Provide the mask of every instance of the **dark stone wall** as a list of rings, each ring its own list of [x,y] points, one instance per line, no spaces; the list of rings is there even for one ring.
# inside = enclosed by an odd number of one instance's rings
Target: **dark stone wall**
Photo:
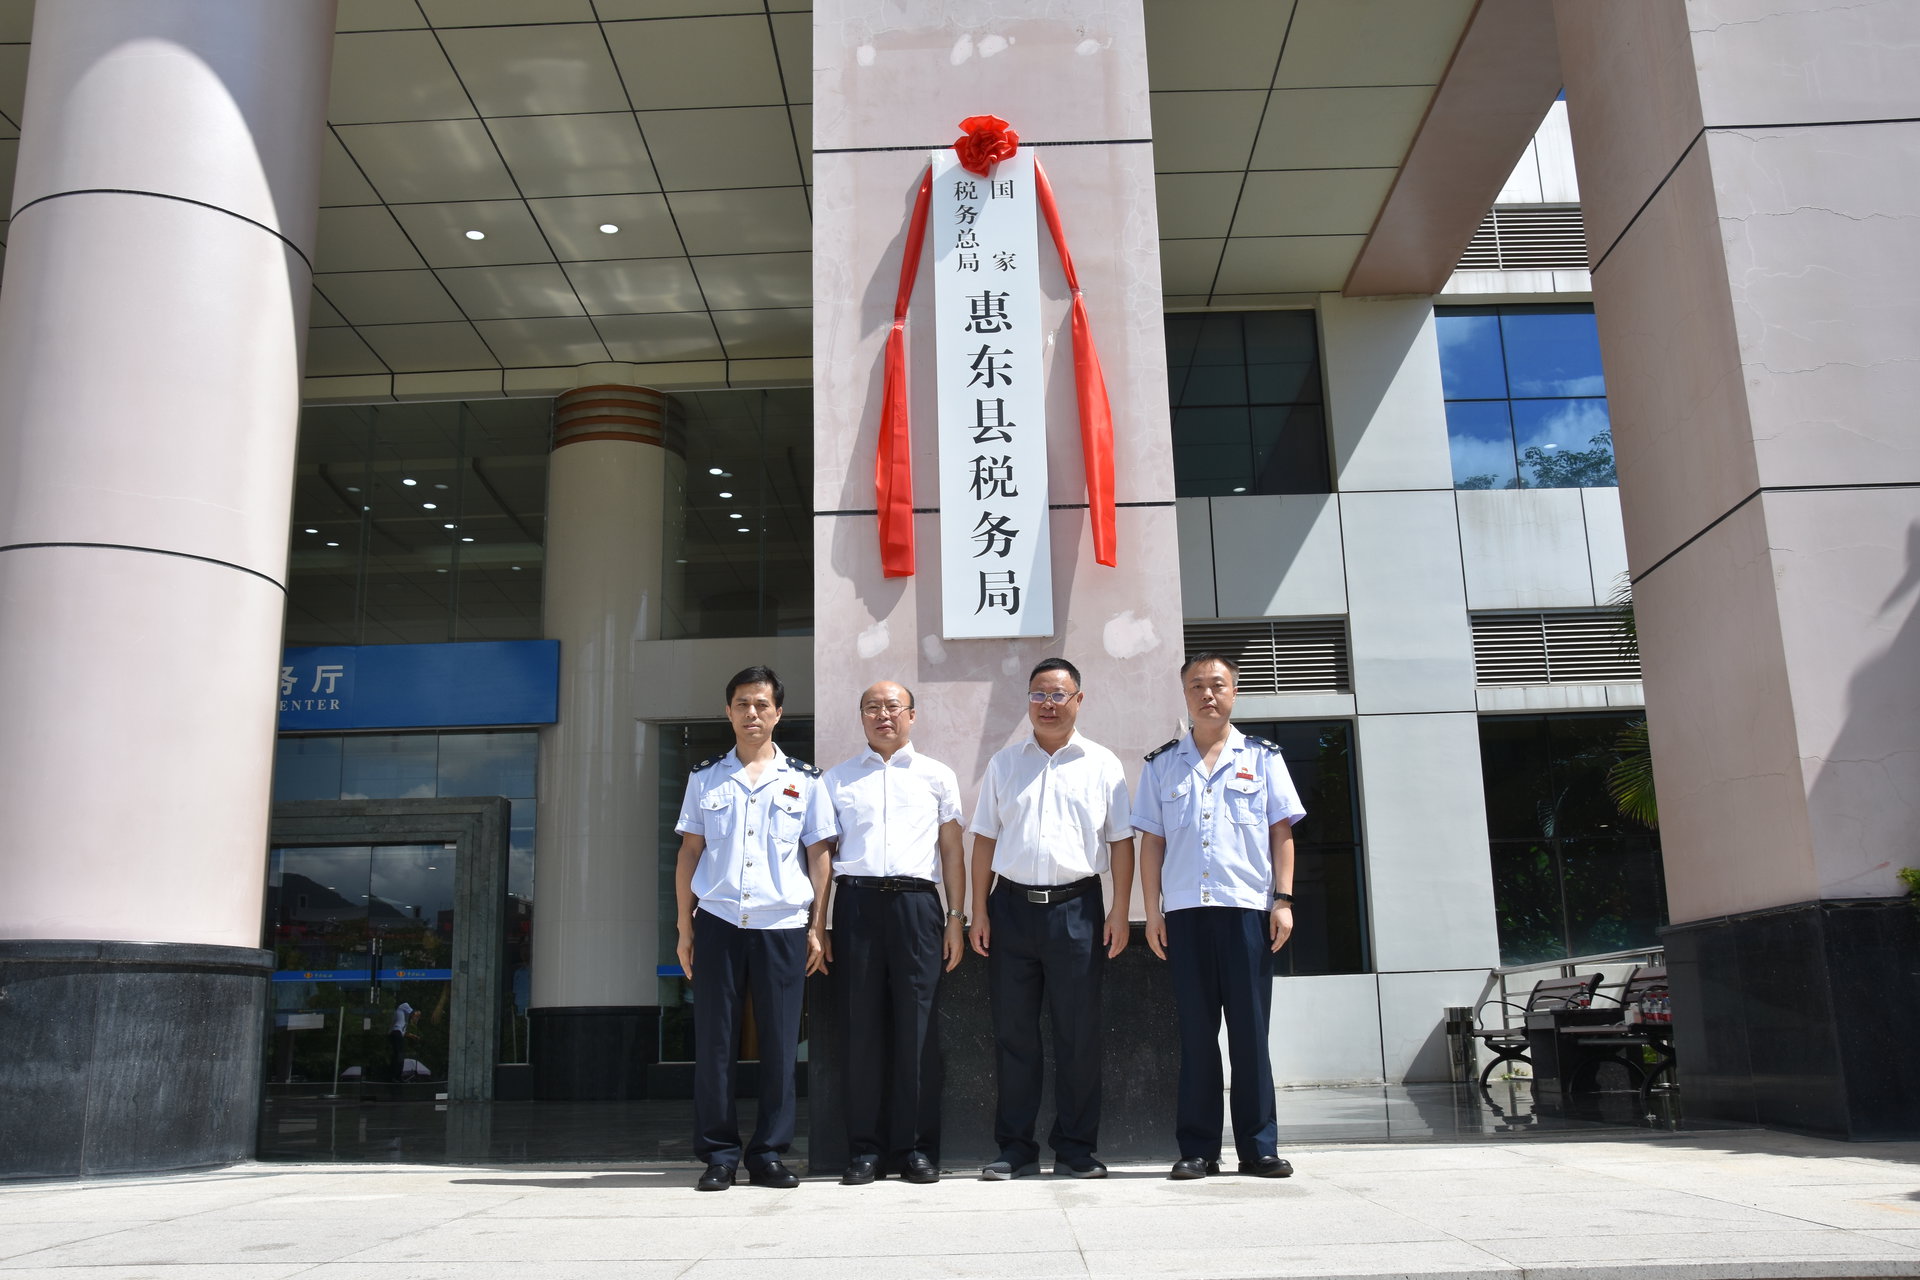
[[[1102,982],[1103,1032],[1102,1116],[1098,1154],[1109,1161],[1171,1161],[1178,1157],[1173,1125],[1178,1081],[1178,1051],[1171,980],[1167,966],[1145,945],[1143,925],[1135,924],[1128,949],[1107,964]],[[992,1129],[996,1082],[987,982],[987,962],[970,950],[957,969],[943,976],[936,1007],[940,1038],[941,1136],[937,1158],[947,1168],[982,1164],[999,1156]],[[809,1161],[814,1172],[837,1172],[849,1158],[843,1111],[843,1044],[836,981],[831,974],[809,978]],[[1045,1139],[1052,1122],[1053,1065],[1050,1034],[1041,1018],[1047,1049],[1046,1087],[1036,1128],[1043,1165],[1052,1163]]]
[[[530,1010],[529,1058],[533,1099],[557,1101],[612,1101],[648,1098],[648,1066],[658,1061],[659,1008],[645,1006],[536,1007]]]
[[[1850,1140],[1920,1139],[1920,918],[1905,898],[1823,901],[1670,926],[1665,932],[1679,1076],[1686,1110],[1690,1116],[1768,1125]]]
[[[0,1178],[54,1178],[199,1168],[252,1158],[255,1144],[267,986],[273,956],[264,950],[174,943],[0,940]]]

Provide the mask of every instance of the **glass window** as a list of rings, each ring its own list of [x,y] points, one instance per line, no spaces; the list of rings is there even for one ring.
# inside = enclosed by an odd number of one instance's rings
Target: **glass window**
[[[1165,317],[1176,487],[1178,496],[1209,496],[1248,493],[1323,493],[1331,490],[1331,470],[1321,383],[1316,318],[1312,311],[1173,314]]]
[[[1606,773],[1619,758],[1618,739],[1635,717],[1613,714],[1567,715],[1483,717],[1480,727],[1482,762],[1502,964],[1524,964],[1658,945],[1657,930],[1667,922],[1659,836],[1616,810],[1605,788]]]
[[[1617,483],[1603,372],[1593,312],[1589,306],[1497,306],[1438,309],[1435,323],[1456,489],[1612,487]]]
[[[1277,742],[1307,813],[1295,832],[1295,933],[1276,958],[1275,973],[1298,975],[1366,972],[1369,968],[1365,897],[1354,776],[1351,723],[1342,720],[1240,722],[1242,732]]]

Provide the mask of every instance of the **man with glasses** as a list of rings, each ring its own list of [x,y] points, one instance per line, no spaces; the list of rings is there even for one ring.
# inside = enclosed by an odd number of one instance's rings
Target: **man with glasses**
[[[1171,965],[1181,1057],[1176,1125],[1180,1155],[1169,1176],[1180,1181],[1217,1174],[1222,1143],[1224,1085],[1218,1045],[1220,1018],[1225,1015],[1233,1084],[1231,1110],[1240,1173],[1266,1177],[1290,1177],[1291,1163],[1278,1155],[1276,1106],[1268,1040],[1273,984],[1273,958],[1292,933],[1294,850],[1291,826],[1305,813],[1276,743],[1244,735],[1229,722],[1237,688],[1237,663],[1219,654],[1196,654],[1180,671],[1192,730],[1148,754],[1132,819],[1141,836],[1140,861],[1148,946]]]
[[[833,856],[833,930],[829,938],[818,913],[813,927],[839,981],[845,1023],[845,1109],[850,1159],[842,1184],[868,1185],[891,1169],[913,1184],[938,1182],[938,1047],[932,1007],[941,972],[957,966],[963,953],[964,880],[958,781],[953,769],[915,751],[908,738],[916,716],[913,694],[898,682],[880,681],[861,694],[860,709],[867,750],[827,771],[823,783],[840,835]],[[944,885],[948,907],[943,911],[939,890]]]
[[[1134,854],[1128,792],[1122,767],[1114,754],[1075,732],[1082,695],[1079,670],[1061,657],[1037,663],[1028,682],[1029,734],[991,757],[974,814],[972,946],[987,959],[998,1077],[995,1135],[1001,1156],[982,1170],[983,1180],[1005,1180],[1039,1173],[1035,1128],[1044,1078],[1039,1019],[1043,1001],[1049,1010],[1056,1066],[1055,1119],[1048,1141],[1055,1154],[1054,1174],[1085,1178],[1105,1177],[1107,1167],[1095,1157],[1101,1106],[1101,966],[1126,947]],[[1103,911],[1100,876],[1111,869],[1115,904]]]

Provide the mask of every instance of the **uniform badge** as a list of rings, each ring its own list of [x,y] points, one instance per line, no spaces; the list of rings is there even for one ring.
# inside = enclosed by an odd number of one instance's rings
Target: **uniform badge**
[[[785,789],[783,793],[787,798],[799,799],[799,794],[796,788],[790,784]]]
[[[1255,780],[1253,774],[1246,770],[1242,769],[1237,771],[1235,776],[1237,780]]]

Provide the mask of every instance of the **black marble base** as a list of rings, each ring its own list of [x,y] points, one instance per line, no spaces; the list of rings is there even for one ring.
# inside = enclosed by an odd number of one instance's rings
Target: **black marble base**
[[[1920,1139],[1920,918],[1905,898],[1825,901],[1674,925],[1665,931],[1679,1077],[1690,1115],[1740,1123],[1757,1123],[1852,1140]]]
[[[273,956],[264,950],[190,944],[49,940],[0,942],[0,1178],[40,1178],[168,1171],[215,1166],[254,1156],[267,986]]]
[[[532,1098],[545,1101],[617,1101],[647,1098],[647,1068],[658,1060],[659,1008],[644,1006],[537,1007],[530,1010],[529,1057],[532,1074]]]
[[[1178,1053],[1171,979],[1166,965],[1145,946],[1143,926],[1135,924],[1129,948],[1107,965],[1102,985],[1103,1027],[1102,1114],[1098,1154],[1108,1161],[1171,1161],[1179,1156],[1173,1130],[1178,1081]],[[998,1157],[993,1131],[996,1079],[985,960],[970,951],[958,968],[942,977],[937,1003],[941,1053],[942,1124],[937,1159],[946,1167],[977,1165]],[[848,1159],[843,1103],[842,1040],[836,985],[831,974],[808,980],[809,1064],[812,1080],[808,1136],[810,1163],[816,1172],[837,1171]],[[1053,1156],[1044,1143],[1052,1121],[1053,1066],[1051,1039],[1043,1016],[1043,1038],[1047,1045],[1046,1085],[1036,1130],[1048,1168]]]

